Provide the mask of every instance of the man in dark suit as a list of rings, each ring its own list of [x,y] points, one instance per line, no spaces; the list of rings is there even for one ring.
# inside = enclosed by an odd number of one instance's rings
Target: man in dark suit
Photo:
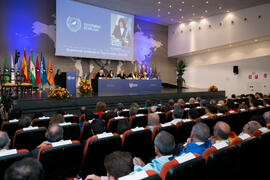
[[[99,79],[101,77],[106,77],[104,73],[103,69],[99,69],[101,70],[96,74],[95,79]]]
[[[121,70],[120,74],[119,74],[116,76],[122,78],[120,79],[125,79],[126,77],[126,75],[125,75],[123,70]]]

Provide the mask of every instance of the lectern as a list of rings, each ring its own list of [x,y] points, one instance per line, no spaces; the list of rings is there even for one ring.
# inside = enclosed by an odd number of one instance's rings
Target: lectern
[[[73,96],[76,95],[76,72],[63,72],[61,73],[62,79],[62,83],[64,83],[60,86],[67,89]]]

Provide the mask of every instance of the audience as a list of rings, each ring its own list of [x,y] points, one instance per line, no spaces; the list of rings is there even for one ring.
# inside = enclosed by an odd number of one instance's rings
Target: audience
[[[129,113],[130,117],[136,115],[138,112],[138,108],[135,106],[131,106],[129,110]]]
[[[157,106],[151,106],[150,110],[149,108],[149,113],[155,113],[157,110]]]
[[[195,104],[195,98],[193,97],[192,96],[189,100],[189,104],[191,105]]]
[[[132,107],[136,107],[138,110],[140,108],[139,104],[135,102],[131,104],[130,107],[131,108]]]
[[[117,125],[117,134],[123,134],[125,131],[130,129],[130,124],[128,120],[129,119],[119,119]]]
[[[200,117],[199,114],[198,110],[193,108],[194,109],[190,109],[188,113],[188,118],[193,121],[197,121],[195,120]]]
[[[122,109],[126,109],[125,108],[123,103],[117,103],[116,108],[115,107],[114,112],[118,112],[124,110]]]
[[[263,116],[264,119],[267,127],[270,127],[270,111],[268,111],[264,113]]]
[[[165,131],[161,131],[155,138],[154,143],[154,148],[156,156],[155,159],[152,160],[151,163],[145,164],[140,158],[136,157],[133,159],[134,165],[134,171],[136,172],[144,170],[145,171],[149,170],[153,170],[158,173],[160,173],[160,171],[163,165],[171,159],[168,158],[172,157],[173,151],[174,153],[175,143],[174,136],[169,133]]]
[[[181,153],[180,151],[180,156],[187,153],[197,153],[201,155],[202,155],[204,151],[212,145],[210,140],[207,139],[210,137],[210,130],[208,126],[205,124],[200,122],[198,123],[192,127],[190,138],[187,139],[187,142],[184,146],[183,144],[183,149]]]
[[[60,123],[64,123],[65,121],[64,116],[61,114],[56,114],[56,115],[51,117],[50,120],[49,124],[52,125],[50,124],[55,124],[55,123],[59,124]]]
[[[259,124],[263,127],[266,127],[266,123],[264,117],[263,116],[258,114],[255,114],[251,116],[250,121],[257,121],[259,123],[261,123]]]
[[[106,111],[106,104],[104,102],[100,101],[98,103],[97,101],[96,108],[96,113],[98,113],[100,115],[104,112]]]
[[[147,128],[148,128],[152,131],[153,131],[155,126],[160,125],[160,120],[159,115],[154,113],[150,113],[149,115],[148,113],[148,124]]]
[[[211,143],[213,144],[217,143],[224,142],[230,143],[229,139],[228,139],[230,135],[231,131],[231,130],[230,126],[226,123],[222,121],[218,121],[213,128],[213,136],[211,138]]]
[[[46,136],[47,141],[42,142],[38,147],[37,145],[37,148],[32,151],[32,156],[36,158],[38,154],[39,149],[44,146],[49,145],[55,142],[64,141],[62,140],[63,138],[63,128],[56,123],[50,125],[49,126],[45,134],[45,138]]]
[[[105,122],[103,120],[99,119],[94,119],[90,124],[91,131],[92,135],[95,135],[104,133],[106,130],[105,126]]]
[[[173,107],[175,103],[174,99],[169,99],[168,104],[172,107]]]
[[[14,162],[6,171],[4,176],[4,180],[44,180],[44,171],[41,163],[37,160],[33,158],[28,157],[21,160]]]
[[[185,101],[181,98],[179,100],[178,98],[177,104],[182,107],[185,105]]]
[[[203,98],[200,102],[200,106],[201,108],[205,108],[207,104],[207,101],[204,99]]]
[[[0,131],[0,152],[4,151],[9,149],[10,142],[11,142],[7,133],[3,131]]]
[[[152,101],[148,99],[145,101],[145,109],[147,109],[151,108],[152,104]]]
[[[257,121],[250,121],[244,125],[242,132],[240,135],[245,134],[247,134],[252,135],[254,132],[262,127]]]
[[[220,113],[224,114],[228,112],[228,108],[227,107],[222,105],[218,105],[217,108],[217,112]]]
[[[205,113],[207,113],[203,116],[208,116],[210,118],[214,118],[216,116],[217,110],[215,106],[211,104],[207,104],[209,105],[206,105],[205,109]]]
[[[86,177],[85,180],[115,180],[119,178],[127,175],[133,172],[133,168],[134,166],[132,161],[132,157],[130,153],[128,152],[127,152],[116,151],[106,156],[104,160],[104,165],[107,172],[107,176],[103,177],[105,176],[100,177],[93,174]]]
[[[183,110],[182,110],[181,106],[177,105],[174,107],[174,109],[172,114],[172,118],[175,119],[182,119],[184,114]]]
[[[19,119],[18,124],[18,129],[21,129],[31,126],[32,123],[32,119],[28,116],[23,116]]]

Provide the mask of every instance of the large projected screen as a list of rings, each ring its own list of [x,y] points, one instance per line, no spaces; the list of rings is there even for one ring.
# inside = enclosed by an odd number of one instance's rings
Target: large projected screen
[[[106,9],[100,8],[71,0],[56,0],[56,55],[65,56],[108,59],[123,60],[134,60],[134,45],[133,40],[134,32],[134,16]]]

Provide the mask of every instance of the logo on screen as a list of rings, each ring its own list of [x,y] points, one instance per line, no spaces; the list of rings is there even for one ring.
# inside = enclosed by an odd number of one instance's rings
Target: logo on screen
[[[71,32],[76,32],[80,30],[81,28],[81,20],[78,18],[73,17],[69,16],[66,21],[66,24],[68,28]]]
[[[67,79],[70,80],[75,80],[75,77],[73,76],[67,76]]]

